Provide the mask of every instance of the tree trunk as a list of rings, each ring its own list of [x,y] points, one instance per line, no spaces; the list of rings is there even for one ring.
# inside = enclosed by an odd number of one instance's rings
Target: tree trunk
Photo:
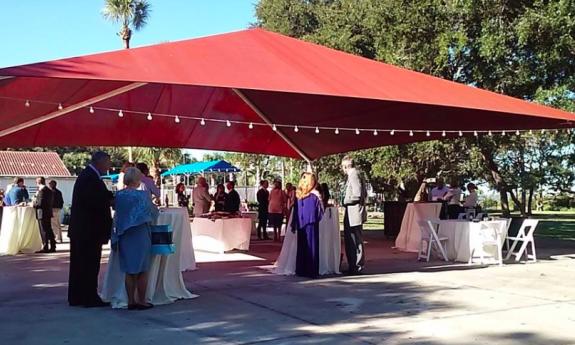
[[[531,187],[529,189],[529,195],[527,205],[527,215],[530,216],[532,215],[532,206],[534,193],[534,189],[535,188]]]
[[[510,196],[514,203],[518,208],[522,216],[524,216],[526,215],[525,208],[525,204],[521,203],[521,202],[517,196],[514,192],[514,191],[510,189],[509,192]]]
[[[495,187],[500,193],[500,197],[503,216],[509,216],[510,214],[509,203],[507,195],[508,187],[506,183],[500,173],[497,164],[494,159],[494,153],[492,149],[486,145],[479,142],[476,144],[478,145],[484,161],[488,169],[493,183]]]
[[[131,34],[132,34],[131,30],[127,24],[124,24],[120,32],[119,31],[119,36],[122,38],[124,45],[125,50],[130,48],[130,44]]]
[[[502,213],[504,217],[508,217],[510,215],[509,202],[507,194],[507,191],[500,191],[500,199],[502,211]]]

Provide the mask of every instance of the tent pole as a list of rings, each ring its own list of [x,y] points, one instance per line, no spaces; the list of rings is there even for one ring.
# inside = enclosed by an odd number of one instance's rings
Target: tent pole
[[[271,127],[273,124],[265,114],[239,89],[233,88],[232,90],[267,124]],[[312,160],[290,139],[282,132],[280,128],[277,128],[276,131],[279,136],[287,143],[305,160],[310,164]]]
[[[147,83],[136,82],[113,90],[72,105],[68,106],[64,109],[55,111],[34,119],[27,121],[6,129],[0,131],[0,137],[2,137],[19,131],[67,114],[74,111],[91,105],[96,103],[138,88],[147,85]]]

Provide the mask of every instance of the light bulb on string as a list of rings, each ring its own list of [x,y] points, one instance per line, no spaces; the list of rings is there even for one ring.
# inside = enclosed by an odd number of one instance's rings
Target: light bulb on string
[[[414,134],[412,130],[409,131],[409,136],[413,136]]]
[[[122,110],[119,110],[118,115],[118,117],[122,118],[124,115]]]
[[[152,114],[150,113],[148,113],[147,118],[147,120],[151,121],[152,119]]]
[[[516,130],[515,134],[518,135],[520,135],[520,131],[518,130]]]
[[[473,132],[473,133],[476,138],[478,136],[478,132],[476,131]]]
[[[253,129],[254,127],[253,123],[251,121],[248,126],[250,128],[248,129]]]
[[[459,131],[458,134],[461,138],[463,135],[462,131]]]
[[[63,108],[63,106],[60,102],[58,105],[58,110],[62,110]]]
[[[506,135],[506,131],[502,131],[501,135],[504,136]]]
[[[492,136],[492,132],[490,129],[488,132],[489,137],[490,136]]]
[[[376,136],[378,135],[378,131],[376,130],[374,130],[373,135]]]
[[[442,131],[442,137],[445,137],[446,135],[446,131],[444,131],[446,130]]]
[[[355,134],[358,135],[360,134],[360,131],[357,127],[355,130]]]
[[[277,128],[275,124],[272,125],[272,130],[275,131],[277,131]]]
[[[227,127],[231,127],[231,122],[228,120],[226,120],[226,125]]]
[[[339,128],[336,128],[335,130],[335,134],[338,135],[339,133]]]
[[[545,133],[545,129],[542,129],[541,132],[541,134],[544,134]]]
[[[203,118],[201,118],[200,124],[201,126],[205,126],[206,124],[205,119]]]
[[[95,114],[93,113],[95,112],[93,107],[91,106],[90,105],[89,111],[91,114]]]
[[[533,130],[529,130],[529,134],[532,135],[533,134]]]
[[[431,135],[429,130],[427,131],[426,132],[426,136],[429,137],[431,136],[429,135]]]
[[[294,128],[294,132],[297,132],[295,133],[299,132],[299,130],[298,126],[295,126]]]
[[[174,120],[176,124],[177,123],[180,123],[180,119],[179,116],[176,116]]]
[[[395,130],[391,130],[390,133],[390,135],[394,136],[393,135],[395,134]]]
[[[29,100],[26,100],[25,103],[25,107],[30,107],[31,105]]]
[[[318,127],[315,128],[315,133],[318,134],[319,134],[320,131]]]

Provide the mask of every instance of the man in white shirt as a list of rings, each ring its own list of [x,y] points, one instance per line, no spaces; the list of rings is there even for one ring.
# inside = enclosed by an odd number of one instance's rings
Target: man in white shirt
[[[211,204],[212,198],[209,193],[207,181],[204,177],[199,177],[198,181],[192,193],[193,207],[193,216],[199,216],[205,213],[209,212]]]
[[[161,193],[159,189],[151,177],[149,177],[149,169],[146,163],[137,163],[136,168],[143,174],[140,187],[137,189],[141,190],[148,191],[151,195],[156,197],[160,199]]]
[[[449,190],[448,189],[445,185],[443,178],[439,177],[436,182],[437,186],[432,189],[431,194],[431,201],[441,201],[445,200],[446,194],[447,194]]]

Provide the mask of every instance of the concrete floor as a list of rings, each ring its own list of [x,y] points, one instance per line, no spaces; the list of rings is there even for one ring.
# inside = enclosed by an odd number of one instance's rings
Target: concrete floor
[[[484,267],[461,265],[445,265],[438,261],[427,264],[416,262],[414,254],[400,253],[390,249],[392,242],[384,240],[379,232],[367,232],[369,258],[365,275],[353,277],[336,276],[317,280],[310,280],[272,275],[261,267],[272,263],[279,251],[279,244],[255,241],[249,254],[226,254],[222,256],[197,253],[200,270],[183,273],[187,287],[201,297],[145,311],[71,308],[66,305],[67,271],[68,254],[63,244],[58,253],[0,257],[0,344],[245,344],[559,344],[575,344],[575,242],[538,240],[539,263]]]

